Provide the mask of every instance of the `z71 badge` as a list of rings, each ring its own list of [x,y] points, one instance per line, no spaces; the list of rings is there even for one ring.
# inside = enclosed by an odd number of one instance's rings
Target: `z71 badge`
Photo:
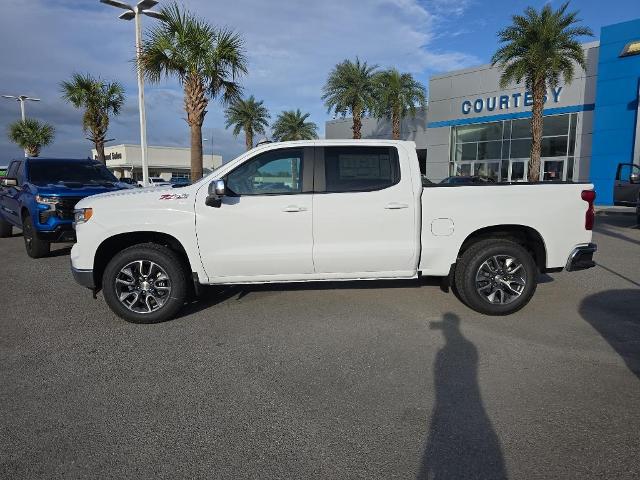
[[[162,194],[159,199],[162,200],[173,200],[184,199],[188,198],[189,194]]]

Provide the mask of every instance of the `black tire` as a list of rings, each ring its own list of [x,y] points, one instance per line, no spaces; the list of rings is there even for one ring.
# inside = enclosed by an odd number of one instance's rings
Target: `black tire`
[[[12,236],[12,225],[4,220],[0,218],[0,238],[7,238]]]
[[[530,253],[522,246],[512,241],[501,239],[486,239],[478,242],[465,251],[456,266],[454,279],[456,288],[461,300],[468,306],[478,312],[488,315],[508,315],[521,309],[529,302],[535,291],[537,286],[538,269]],[[497,266],[497,276],[489,278],[483,275],[487,270],[485,262],[489,262],[489,269],[495,264],[494,257],[498,259],[498,263],[509,256],[522,266],[516,271],[524,270],[524,276],[510,272],[508,267]],[[506,299],[509,303],[498,303],[506,298],[504,291],[498,295],[496,291],[505,288],[503,280],[519,290],[519,296],[515,292],[513,288],[507,287]],[[524,286],[520,287],[515,283],[510,283],[514,278],[518,281],[524,279]],[[480,293],[477,288],[485,289],[486,294]],[[482,278],[481,283],[477,283],[477,277]],[[483,274],[479,273],[483,266]],[[505,279],[501,279],[504,273]],[[489,299],[493,292],[493,298]]]
[[[105,300],[112,311],[127,322],[141,324],[159,323],[173,318],[184,304],[188,293],[188,281],[187,270],[178,255],[167,247],[152,243],[145,243],[130,247],[116,254],[108,264],[103,274],[102,285]],[[131,309],[121,302],[117,289],[116,280],[126,266],[137,261],[153,262],[165,272],[169,280],[170,290],[166,297],[157,296],[164,301],[162,305],[146,314]],[[141,298],[146,298],[147,292],[136,285],[128,288],[137,289]],[[151,288],[150,297],[155,299],[154,295],[158,293]],[[158,302],[151,302],[151,306],[158,305]],[[134,304],[132,297],[127,297],[132,301],[128,302]],[[131,296],[137,299],[134,291]],[[149,299],[146,304],[149,308]]]
[[[34,259],[45,257],[50,253],[50,242],[45,241],[38,238],[35,229],[32,218],[28,213],[23,218],[23,237],[27,254]]]

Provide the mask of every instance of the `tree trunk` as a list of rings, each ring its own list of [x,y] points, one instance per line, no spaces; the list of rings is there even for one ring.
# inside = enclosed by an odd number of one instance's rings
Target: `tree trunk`
[[[401,118],[399,112],[395,111],[392,114],[392,139],[395,140],[400,140]]]
[[[206,97],[206,90],[202,79],[197,75],[187,75],[184,84],[184,91],[185,95],[184,102],[185,108],[187,115],[187,122],[190,126],[191,152],[191,181],[194,182],[202,178],[203,168],[202,126],[206,112],[208,101]]]
[[[194,124],[190,126],[191,130],[191,181],[194,182],[202,178],[203,174],[203,157],[202,138],[201,125]]]
[[[38,145],[29,145],[31,146],[27,146],[25,150],[26,150],[28,156],[31,157],[38,157],[40,152],[40,146]]]
[[[104,142],[97,142],[96,141],[95,146],[97,153],[97,158],[101,163],[106,164],[105,149],[105,147]]]
[[[362,110],[359,108],[353,108],[353,123],[352,127],[353,135],[353,139],[361,139],[361,134],[362,122],[361,118],[362,114]]]
[[[253,147],[253,132],[249,129],[245,129],[245,142],[246,150],[248,151],[252,149]]]
[[[543,111],[544,97],[547,83],[543,80],[535,83],[533,87],[533,102],[531,126],[530,130],[531,134],[532,140],[528,172],[528,181],[533,182],[539,181],[540,173],[541,151],[541,144],[543,128]]]

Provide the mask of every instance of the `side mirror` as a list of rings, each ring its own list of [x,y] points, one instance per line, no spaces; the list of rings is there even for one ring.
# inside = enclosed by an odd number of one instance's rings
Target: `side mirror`
[[[11,178],[5,177],[0,181],[0,185],[4,187],[17,187],[18,183],[16,178]]]
[[[208,195],[205,202],[207,206],[211,206],[217,208],[221,207],[222,198],[226,193],[226,188],[224,180],[220,179],[216,179],[211,182],[208,187]]]
[[[640,173],[635,173],[635,172],[630,174],[630,183],[631,183],[635,184],[640,183]]]

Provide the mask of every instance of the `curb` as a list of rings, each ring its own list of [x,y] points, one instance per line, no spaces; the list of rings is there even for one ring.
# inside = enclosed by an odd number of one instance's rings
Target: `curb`
[[[623,210],[625,211],[619,210],[597,210],[595,211],[595,215],[600,216],[634,216],[637,214],[636,213],[632,207],[628,210]]]

